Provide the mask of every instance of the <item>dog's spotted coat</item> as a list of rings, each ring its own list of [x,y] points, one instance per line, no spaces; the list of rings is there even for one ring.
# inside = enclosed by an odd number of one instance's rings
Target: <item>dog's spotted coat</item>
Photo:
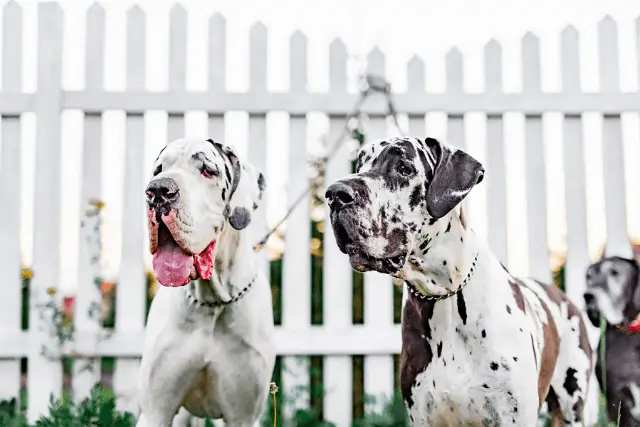
[[[356,173],[333,183],[326,191],[337,245],[349,256],[352,267],[360,271],[375,270],[405,280],[411,291],[402,318],[401,390],[413,426],[501,425],[535,426],[541,405],[547,401],[555,425],[570,425],[581,421],[591,367],[591,350],[581,314],[560,290],[533,281],[515,279],[499,262],[488,247],[468,228],[458,205],[483,177],[484,170],[481,164],[467,154],[431,138],[395,138],[373,142],[359,151]]]

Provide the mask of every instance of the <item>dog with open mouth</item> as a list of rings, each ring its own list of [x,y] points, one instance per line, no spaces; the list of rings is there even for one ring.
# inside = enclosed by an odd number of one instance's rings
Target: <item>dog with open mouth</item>
[[[486,244],[468,225],[460,205],[474,187],[484,179],[484,166],[469,154],[433,138],[384,138],[365,145],[358,152],[356,172],[332,183],[326,191],[331,223],[338,248],[348,256],[352,267],[360,272],[375,271],[402,279],[408,287],[409,295],[402,315],[402,348],[400,358],[400,385],[411,426],[535,426],[544,403],[548,403],[553,425],[578,425],[584,420],[592,354],[582,314],[560,289],[529,279],[520,279],[511,275]]]
[[[253,241],[246,229],[262,199],[265,188],[264,176],[250,164],[241,160],[233,148],[212,140],[198,139],[178,139],[168,144],[159,154],[155,162],[152,176],[145,190],[150,251],[153,256],[153,273],[160,286],[150,308],[140,371],[138,400],[141,411],[137,427],[157,427],[171,425],[174,416],[180,411],[204,418],[221,419],[229,426],[252,426],[259,418],[267,398],[275,358],[271,291],[252,248]]]

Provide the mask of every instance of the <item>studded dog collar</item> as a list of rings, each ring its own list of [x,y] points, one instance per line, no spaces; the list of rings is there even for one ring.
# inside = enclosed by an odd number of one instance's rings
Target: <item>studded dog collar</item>
[[[479,254],[477,251],[468,273],[457,289],[452,291],[448,291],[446,294],[440,295],[426,295],[418,290],[412,285],[407,281],[405,281],[409,290],[409,292],[423,300],[431,301],[435,301],[447,299],[455,295],[461,291],[470,281],[474,274]]]
[[[216,308],[226,306],[236,302],[242,298],[248,291],[254,283],[257,276],[255,276],[241,291],[234,296],[228,300],[224,301],[212,301],[214,302],[207,301],[203,301],[199,300],[192,295],[187,292],[187,300],[191,303],[210,308]]]

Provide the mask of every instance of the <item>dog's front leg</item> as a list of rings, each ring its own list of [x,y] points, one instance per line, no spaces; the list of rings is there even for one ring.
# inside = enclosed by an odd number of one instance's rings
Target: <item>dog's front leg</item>
[[[136,427],[171,427],[173,418],[180,408],[185,394],[195,381],[198,374],[203,369],[203,358],[198,345],[190,339],[176,339],[176,334],[168,333],[166,335],[160,334],[156,343],[143,356],[139,379],[139,400],[141,412]]]

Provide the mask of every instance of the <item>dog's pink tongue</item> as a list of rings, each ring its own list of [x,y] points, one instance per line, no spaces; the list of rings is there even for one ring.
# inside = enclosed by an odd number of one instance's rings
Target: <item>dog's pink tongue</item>
[[[186,253],[179,247],[173,239],[166,239],[158,248],[157,252],[153,256],[153,271],[156,278],[161,285],[168,287],[178,287],[186,285],[190,280],[190,273],[194,264],[194,260],[193,256]]]

